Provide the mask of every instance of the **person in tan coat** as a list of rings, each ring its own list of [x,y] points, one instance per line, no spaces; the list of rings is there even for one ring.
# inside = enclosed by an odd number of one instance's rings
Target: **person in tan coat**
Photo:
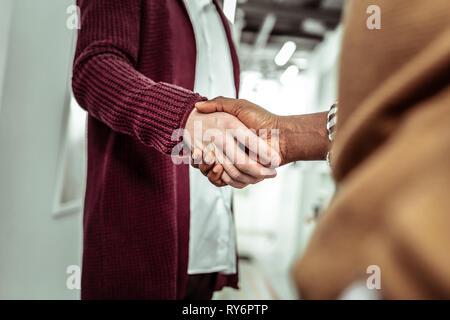
[[[331,147],[331,165],[337,184],[337,192],[329,207],[320,217],[315,231],[305,253],[292,269],[302,299],[337,299],[347,287],[358,281],[367,281],[367,267],[374,265],[380,268],[381,282],[380,297],[387,299],[407,299],[450,298],[450,18],[450,0],[421,1],[417,0],[349,1],[344,24],[345,29],[340,62],[338,119],[335,138]],[[280,142],[281,164],[298,160],[324,159],[329,147],[325,113],[290,117],[276,116],[247,101],[220,98],[196,106],[202,112],[223,111],[232,113],[251,129],[276,128],[280,130]],[[381,11],[381,29],[370,30],[366,24],[368,16],[366,10],[371,5],[378,5]],[[199,167],[212,182],[221,185],[220,173],[213,173],[206,164]]]

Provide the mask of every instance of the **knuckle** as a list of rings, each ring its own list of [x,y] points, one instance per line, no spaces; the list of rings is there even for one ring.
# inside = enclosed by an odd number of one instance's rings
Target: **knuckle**
[[[231,180],[229,176],[225,175],[224,176],[223,174],[222,179],[225,183],[230,184],[231,182]]]
[[[234,167],[232,171],[231,169],[229,174],[232,179],[236,180],[240,178],[241,178],[242,174],[236,169]]]
[[[246,105],[248,105],[250,102],[248,100],[244,99],[238,99],[235,104],[235,107],[239,109]]]
[[[228,174],[224,173],[222,176],[222,178],[223,182],[227,183],[230,182],[230,176],[229,178]]]
[[[215,173],[211,170],[210,172],[209,170],[207,177],[212,180],[216,180],[220,177],[217,177]]]
[[[226,98],[222,96],[219,96],[215,98],[211,101],[214,101],[222,110],[223,108],[223,104],[225,103],[226,99]]]
[[[238,164],[238,168],[242,171],[247,172],[252,172],[252,166],[246,162]]]
[[[208,172],[208,168],[205,166],[200,166],[200,171],[201,171],[203,175],[207,176]]]

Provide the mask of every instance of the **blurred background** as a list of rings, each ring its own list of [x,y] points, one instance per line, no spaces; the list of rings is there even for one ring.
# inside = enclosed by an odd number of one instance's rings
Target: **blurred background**
[[[79,299],[80,290],[67,288],[68,267],[81,265],[82,241],[82,219],[86,155],[86,115],[72,97],[70,86],[71,69],[77,29],[71,28],[74,11],[74,0],[1,0],[0,8],[0,299]],[[342,30],[340,23],[345,0],[239,0],[233,31],[241,62],[241,97],[252,101],[275,113],[284,115],[327,111],[335,101],[337,92],[337,66]],[[216,294],[215,299],[295,299],[297,296],[290,279],[290,267],[295,258],[301,255],[315,226],[315,221],[333,196],[334,186],[327,163],[321,162],[298,162],[279,168],[278,177],[234,192],[234,202],[240,263],[240,290],[226,289]]]

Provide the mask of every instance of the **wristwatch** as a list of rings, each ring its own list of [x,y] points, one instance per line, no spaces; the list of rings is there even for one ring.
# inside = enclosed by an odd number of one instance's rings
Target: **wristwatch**
[[[333,142],[336,132],[337,117],[338,103],[336,102],[337,103],[333,104],[328,113],[327,121],[327,125],[328,137],[330,142]],[[326,158],[328,164],[330,164],[330,152],[328,152]]]

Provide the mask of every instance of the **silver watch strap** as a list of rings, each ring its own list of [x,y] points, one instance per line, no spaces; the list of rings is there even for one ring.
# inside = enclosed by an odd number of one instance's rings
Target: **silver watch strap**
[[[336,102],[337,103],[333,104],[328,113],[327,121],[327,125],[328,137],[331,143],[334,140],[336,132],[337,119],[338,103]],[[330,164],[330,152],[328,152],[326,158],[327,163]]]

